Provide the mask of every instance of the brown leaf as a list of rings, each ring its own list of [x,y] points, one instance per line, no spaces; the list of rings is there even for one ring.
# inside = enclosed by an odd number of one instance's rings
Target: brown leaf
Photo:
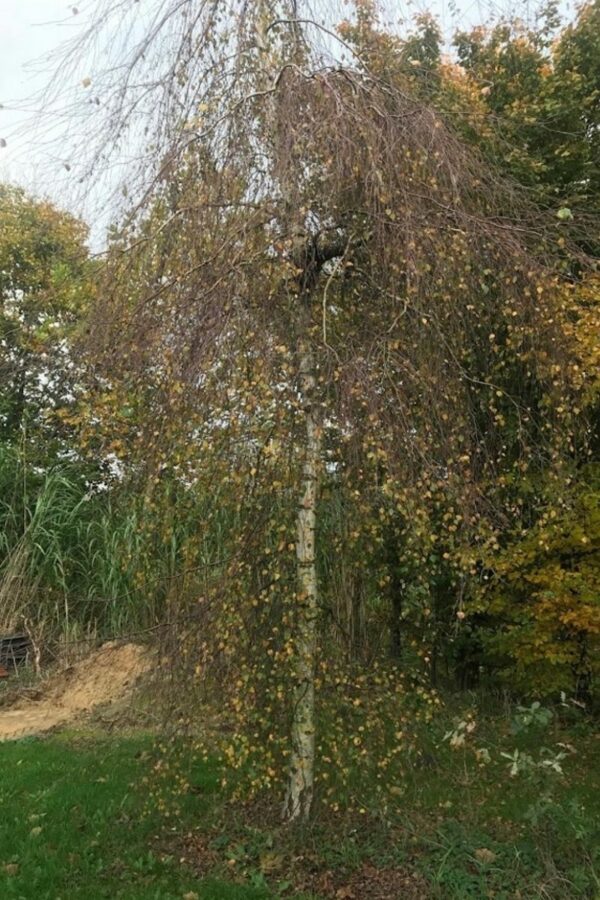
[[[282,868],[283,861],[283,857],[279,854],[272,852],[265,852],[260,857],[260,868],[263,873],[267,873],[274,872]]]

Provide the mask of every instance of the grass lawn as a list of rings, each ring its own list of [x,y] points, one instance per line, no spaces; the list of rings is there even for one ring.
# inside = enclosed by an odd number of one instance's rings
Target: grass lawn
[[[191,790],[176,818],[148,812],[149,785],[143,781],[156,758],[153,738],[72,732],[0,745],[0,897],[57,900],[108,898],[231,900],[250,898],[340,898],[344,900],[412,900],[416,898],[473,898],[563,900],[570,898],[600,899],[600,743],[589,722],[555,727],[551,741],[572,746],[564,762],[564,774],[541,780],[509,777],[510,762],[499,753],[514,749],[516,739],[498,717],[481,723],[479,741],[498,748],[491,763],[479,767],[471,754],[453,750],[441,740],[444,723],[430,728],[404,786],[384,816],[371,813],[333,817],[319,814],[311,827],[300,831],[278,827],[272,810],[230,810],[220,802],[217,766],[194,764]],[[533,733],[517,740],[521,752],[538,751],[540,737]]]
[[[201,884],[190,872],[158,850],[164,823],[143,814],[144,798],[139,782],[148,765],[146,756],[153,743],[150,738],[76,738],[72,734],[43,739],[29,739],[0,745],[0,898],[63,900],[113,898],[170,900],[196,894],[204,900],[238,900],[265,897],[266,892],[213,880]],[[215,772],[206,770],[202,778],[207,797],[217,788]],[[197,802],[197,812],[201,814],[204,803]]]

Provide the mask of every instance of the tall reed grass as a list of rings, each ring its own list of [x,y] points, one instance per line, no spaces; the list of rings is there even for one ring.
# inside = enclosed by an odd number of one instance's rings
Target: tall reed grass
[[[2,447],[0,451],[0,631],[10,631],[28,623],[46,637],[73,639],[93,635],[116,635],[149,627],[159,619],[165,579],[171,577],[176,563],[177,547],[163,546],[150,535],[137,496],[120,485],[107,492],[91,491],[81,467],[71,462],[56,465],[45,471],[29,469],[17,449]]]

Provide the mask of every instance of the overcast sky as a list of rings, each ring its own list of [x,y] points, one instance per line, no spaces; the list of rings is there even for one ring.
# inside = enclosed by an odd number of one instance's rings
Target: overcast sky
[[[63,42],[76,26],[77,19],[71,11],[74,3],[68,4],[61,0],[0,0],[2,15],[0,19],[0,111],[0,138],[7,140],[7,147],[0,152],[0,179],[24,182],[30,187],[43,193],[49,187],[36,182],[35,148],[23,146],[23,140],[14,134],[15,127],[29,117],[23,113],[24,99],[31,96],[43,86],[46,77],[41,69],[48,71],[48,65],[37,61]]]
[[[78,32],[97,0],[0,0],[0,104],[0,141],[6,141],[6,147],[0,148],[0,179],[20,183],[37,194],[47,195],[57,203],[69,203],[58,183],[48,184],[48,168],[34,131],[23,124],[31,120],[30,112],[25,112],[24,98],[30,97],[42,88],[53,66],[47,55]],[[430,10],[439,18],[446,32],[450,33],[457,27],[466,27],[483,22],[495,11],[510,9],[513,13],[527,17],[538,4],[537,0],[433,0],[388,0],[389,7],[406,20],[419,11]],[[563,0],[563,9],[568,14],[573,5],[573,0]],[[78,15],[73,14],[73,7],[78,9]]]

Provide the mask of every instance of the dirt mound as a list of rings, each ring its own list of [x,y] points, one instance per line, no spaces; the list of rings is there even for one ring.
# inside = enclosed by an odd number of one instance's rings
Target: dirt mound
[[[135,682],[151,666],[151,655],[147,648],[132,643],[126,644],[111,642],[104,645],[66,670],[54,675],[41,687],[38,700],[23,700],[6,710],[0,710],[0,740],[14,739],[46,731],[71,721],[84,712],[119,699],[129,692]]]

